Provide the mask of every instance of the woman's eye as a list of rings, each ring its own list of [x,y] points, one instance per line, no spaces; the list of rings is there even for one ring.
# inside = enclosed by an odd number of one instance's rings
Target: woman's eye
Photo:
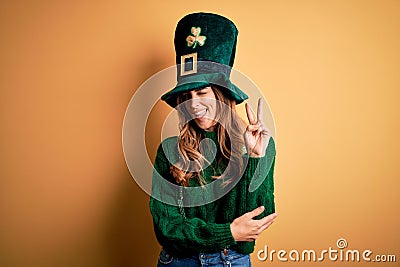
[[[207,94],[207,91],[203,90],[200,90],[198,91],[197,92],[198,95],[203,95]]]

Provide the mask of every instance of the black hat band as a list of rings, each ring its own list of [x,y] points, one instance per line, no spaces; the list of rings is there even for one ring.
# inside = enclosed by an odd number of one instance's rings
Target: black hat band
[[[226,77],[229,77],[231,72],[231,67],[229,66],[212,61],[203,59],[197,59],[197,53],[193,53],[188,55],[182,56],[181,64],[177,64],[178,78],[178,82],[183,78],[189,75],[198,74],[210,74],[221,73],[226,75]]]

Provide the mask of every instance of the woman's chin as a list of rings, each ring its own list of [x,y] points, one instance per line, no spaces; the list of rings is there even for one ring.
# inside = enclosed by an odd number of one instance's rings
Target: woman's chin
[[[212,131],[214,127],[215,123],[212,120],[204,118],[198,118],[194,119],[197,125],[200,129],[208,131]]]

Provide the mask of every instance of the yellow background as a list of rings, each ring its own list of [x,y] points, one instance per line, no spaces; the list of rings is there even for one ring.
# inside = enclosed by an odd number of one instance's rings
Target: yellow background
[[[148,0],[140,3],[133,1],[1,1],[0,6],[0,108],[1,136],[0,187],[0,266],[69,266],[155,266],[159,247],[154,236],[148,206],[148,197],[131,178],[123,157],[121,140],[123,116],[130,99],[139,85],[156,72],[174,64],[173,34],[177,21],[186,14],[196,11],[211,11],[230,17],[240,30],[235,68],[250,77],[265,94],[275,117],[277,154],[275,176],[278,219],[257,242],[256,251],[267,245],[271,249],[321,249],[336,248],[336,240],[341,237],[346,238],[350,249],[370,249],[376,254],[397,254],[397,264],[368,264],[372,266],[398,266],[400,259],[399,172],[400,26],[400,1],[162,1]],[[319,264],[301,263],[259,262],[253,254],[253,266],[315,266]],[[158,136],[148,142],[149,153],[154,156]],[[345,263],[327,261],[318,265],[341,266]],[[345,266],[364,266],[364,262]],[[166,106],[161,108],[165,115],[168,110]]]

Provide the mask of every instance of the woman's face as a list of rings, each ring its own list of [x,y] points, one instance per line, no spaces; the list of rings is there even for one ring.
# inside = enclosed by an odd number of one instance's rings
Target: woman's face
[[[186,109],[190,116],[201,129],[208,131],[212,131],[215,124],[214,118],[216,117],[217,102],[216,97],[211,87],[206,87],[204,88],[190,91],[183,94],[184,104]]]

